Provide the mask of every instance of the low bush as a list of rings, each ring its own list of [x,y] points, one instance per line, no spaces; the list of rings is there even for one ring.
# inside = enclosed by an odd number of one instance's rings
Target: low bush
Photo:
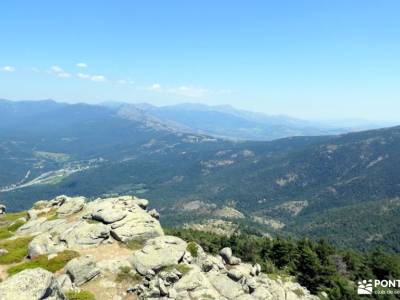
[[[173,264],[175,265],[171,265],[163,267],[160,271],[171,272],[174,270],[177,270],[184,275],[184,274],[188,273],[191,269],[191,267],[189,265],[185,264]]]
[[[191,269],[191,267],[189,265],[185,264],[179,264],[175,265],[175,268],[184,275],[184,274],[188,273]]]
[[[128,267],[121,267],[117,275],[116,280],[118,282],[122,282],[124,281],[132,283],[133,282],[139,282],[142,280],[142,276],[140,274],[134,273],[131,272],[132,269]]]
[[[136,240],[132,240],[125,243],[125,246],[131,250],[139,250],[143,248],[144,244],[144,242],[142,241]]]
[[[21,220],[18,220],[16,221],[7,227],[7,228],[10,232],[14,232],[23,225],[25,224],[25,222]]]
[[[22,237],[12,240],[8,240],[0,241],[0,248],[4,249],[8,251],[8,253],[0,256],[0,264],[7,264],[16,263],[22,261],[28,254],[28,245],[29,243],[32,239],[32,237]]]
[[[2,226],[4,227],[0,227],[0,240],[6,239],[12,236],[12,233],[9,231],[7,226]]]
[[[43,255],[36,258],[30,261],[19,264],[12,267],[7,270],[8,275],[12,275],[18,273],[26,269],[42,268],[54,273],[55,272],[63,268],[68,262],[74,258],[79,256],[79,253],[71,250],[66,250],[60,253],[52,259],[48,259],[48,255]]]
[[[0,221],[15,221],[20,218],[22,217],[26,217],[27,216],[27,212],[25,211],[20,211],[22,212],[12,213],[6,213],[6,214],[1,216],[0,219]]]
[[[78,291],[80,292],[74,291],[70,291],[66,293],[65,294],[68,300],[96,300],[94,294],[88,291]]]
[[[10,224],[10,222],[7,222],[7,224],[0,227],[0,240],[6,239],[12,236],[15,231],[24,224],[25,224],[25,222],[21,220],[16,220],[18,221],[15,221]]]
[[[197,257],[198,255],[198,247],[196,243],[194,242],[189,242],[187,246],[187,251],[189,251],[193,257]]]

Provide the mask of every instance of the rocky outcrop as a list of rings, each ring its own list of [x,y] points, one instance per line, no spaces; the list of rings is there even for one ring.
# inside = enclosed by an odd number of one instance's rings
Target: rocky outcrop
[[[163,231],[158,221],[152,217],[144,211],[139,208],[134,208],[130,214],[122,220],[112,224],[111,227],[112,228],[111,233],[114,238],[119,241],[123,242],[127,242],[131,240],[145,240],[163,235]]]
[[[61,201],[58,203],[62,203],[58,209],[57,208],[57,213],[61,216],[67,216],[78,212],[81,211],[85,204],[85,198],[83,197],[72,197],[72,198],[65,196],[61,196],[56,198],[56,201]]]
[[[220,254],[220,256],[224,259],[225,263],[226,263],[230,265],[237,265],[241,263],[241,260],[238,258],[232,255],[232,250],[229,248],[228,247],[221,249]]]
[[[79,286],[89,281],[95,277],[100,274],[100,270],[97,265],[96,261],[94,257],[89,255],[84,256],[76,258],[70,261],[65,267],[67,273],[70,277],[73,284]]]
[[[46,254],[51,254],[63,251],[66,247],[64,243],[61,243],[59,237],[56,235],[47,232],[39,235],[34,238],[28,246],[28,256],[31,258],[35,258],[38,256]]]
[[[171,236],[163,236],[154,238],[147,241],[143,249],[138,251],[134,252],[130,259],[131,264],[136,270],[138,272],[143,275],[146,275],[149,270],[158,271],[165,267],[173,265],[178,264],[184,256],[187,245],[186,242],[177,237]]]
[[[62,300],[66,299],[60,288],[58,283],[53,274],[40,268],[35,269],[29,269],[16,274],[0,284],[0,299],[5,300]]]
[[[49,231],[59,226],[67,223],[66,219],[49,220],[45,217],[40,217],[36,219],[34,219],[29,221],[23,225],[17,230],[17,234],[22,235],[34,235]]]
[[[73,249],[80,249],[90,247],[94,247],[99,245],[110,237],[110,230],[109,226],[101,223],[97,223],[91,224],[85,221],[79,221],[71,225],[72,226],[60,235],[60,240],[66,244],[68,248]]]
[[[154,299],[198,300],[209,299],[222,300],[317,299],[296,282],[273,280],[261,272],[261,265],[244,263],[228,248],[221,249],[218,255],[207,254],[198,244],[188,243],[176,236],[165,236],[158,220],[160,215],[154,210],[147,211],[148,201],[131,196],[101,198],[88,202],[82,197],[59,196],[49,201],[38,201],[28,213],[29,220],[16,231],[17,237],[32,235],[28,248],[28,256],[32,259],[45,254],[49,260],[64,250],[73,250],[79,253],[79,257],[74,256],[57,274],[57,278],[52,274],[40,268],[21,272],[9,278],[0,284],[0,300],[30,299],[52,300],[65,299],[64,292],[71,290],[78,291],[86,287],[85,283],[95,285],[101,299],[123,299],[131,297],[127,293],[134,293],[140,299]]]
[[[254,265],[244,263],[230,264],[230,260],[233,256],[230,248],[225,248],[221,250],[219,258],[211,256],[203,251],[198,245],[198,257],[192,258],[191,262],[182,262],[178,264],[173,264],[174,268],[168,272],[163,271],[155,272],[146,272],[146,277],[142,284],[137,285],[132,289],[141,299],[160,298],[167,296],[170,298],[180,300],[189,299],[198,300],[207,299],[224,300],[268,300],[272,299],[276,300],[287,299],[318,299],[318,297],[310,295],[308,291],[296,283],[290,281],[286,282],[271,280],[267,275],[260,273],[260,267],[258,264]],[[185,275],[176,270],[184,265]],[[178,272],[179,276],[174,273]],[[183,259],[185,260],[186,254]]]

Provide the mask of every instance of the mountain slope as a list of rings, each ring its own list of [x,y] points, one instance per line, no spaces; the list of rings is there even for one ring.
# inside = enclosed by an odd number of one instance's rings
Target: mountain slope
[[[209,218],[228,219],[237,223],[245,223],[265,233],[323,236],[340,245],[368,249],[380,244],[391,250],[400,251],[400,239],[396,230],[399,218],[398,201],[400,197],[400,159],[398,155],[400,148],[400,127],[396,127],[334,136],[304,137],[287,138],[268,142],[230,141],[197,134],[183,133],[172,124],[165,124],[159,119],[143,115],[141,111],[133,113],[100,106],[55,104],[50,111],[44,110],[20,122],[16,131],[11,125],[1,132],[0,160],[4,168],[0,168],[0,201],[4,202],[12,209],[26,209],[37,198],[51,198],[59,194],[80,195],[91,197],[113,194],[137,194],[153,199],[153,205],[163,213],[162,223],[169,225],[188,223],[200,223]]]

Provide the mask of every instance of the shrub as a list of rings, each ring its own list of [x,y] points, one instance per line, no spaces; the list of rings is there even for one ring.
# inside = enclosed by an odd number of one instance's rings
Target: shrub
[[[12,236],[12,234],[8,229],[8,227],[3,227],[5,226],[1,227],[0,228],[0,240],[6,239]]]
[[[47,217],[47,220],[50,221],[58,219],[58,215],[56,213]]]
[[[0,227],[0,240],[6,239],[12,236],[15,231],[25,223],[26,222],[20,221],[22,220],[18,220],[9,225],[5,225]]]
[[[12,213],[7,213],[4,215],[0,217],[0,220],[3,221],[15,221],[20,218],[22,217],[26,217],[27,216],[27,212],[25,211],[20,211],[22,212]]]
[[[189,242],[187,246],[187,251],[189,251],[193,257],[197,257],[198,255],[198,247],[196,243],[194,242]]]
[[[117,274],[116,281],[119,282],[125,281],[130,282],[138,282],[142,280],[142,276],[136,273],[134,275],[131,271],[132,269],[128,267],[121,267],[119,273]]]
[[[131,250],[139,250],[143,248],[144,244],[144,242],[139,240],[132,240],[125,243],[125,246]]]
[[[47,255],[43,255],[36,258],[30,261],[19,264],[8,269],[7,272],[10,276],[11,275],[18,273],[26,269],[32,269],[40,267],[54,273],[55,272],[63,268],[68,262],[74,258],[79,256],[79,253],[71,250],[65,250],[57,255],[57,256],[49,260]]]
[[[95,297],[92,292],[86,291],[78,291],[80,292],[74,291],[69,291],[65,294],[68,300],[96,300]]]
[[[49,221],[54,220],[58,218],[56,208],[54,208],[50,209],[50,210],[46,212],[42,212],[38,214],[38,217],[47,217],[45,218]]]
[[[188,273],[191,269],[191,267],[186,264],[177,264],[179,265],[175,265],[175,268],[184,275],[184,274]]]
[[[103,223],[99,221],[94,219],[87,219],[86,222],[90,224],[94,224]]]
[[[300,298],[304,297],[305,295],[303,290],[299,288],[297,288],[293,290],[293,294],[294,293]]]
[[[7,264],[16,263],[22,261],[28,254],[28,245],[29,243],[32,239],[32,237],[22,237],[14,240],[10,240],[0,241],[0,248],[6,249],[8,252],[7,254],[0,256],[0,264]]]
[[[184,274],[188,273],[191,269],[191,267],[189,265],[185,264],[181,263],[183,264],[179,264],[169,265],[161,268],[160,271],[170,272],[176,269],[177,270],[184,275]]]
[[[10,232],[14,232],[20,227],[25,224],[25,222],[21,220],[18,220],[16,221],[7,227],[7,228]]]

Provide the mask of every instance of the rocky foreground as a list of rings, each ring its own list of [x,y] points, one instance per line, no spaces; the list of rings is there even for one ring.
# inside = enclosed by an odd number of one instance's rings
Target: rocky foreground
[[[272,279],[261,271],[261,266],[241,262],[239,258],[235,257],[230,248],[221,249],[219,255],[215,256],[205,253],[200,246],[192,242],[187,242],[177,237],[165,235],[158,220],[159,214],[154,210],[147,211],[148,200],[129,196],[101,199],[89,202],[82,197],[59,196],[52,200],[36,202],[33,208],[27,212],[27,216],[8,223],[0,217],[0,221],[7,225],[9,229],[18,227],[13,234],[0,242],[0,276],[4,280],[0,285],[0,300],[33,300],[90,299],[94,295],[96,300],[149,299],[233,299],[237,300],[266,299],[318,299],[298,284],[290,280]],[[21,261],[13,260],[12,251],[17,251],[10,246],[9,250],[1,249],[1,245],[17,244],[27,239],[27,257],[23,257]],[[2,260],[2,256],[7,256],[8,260]]]

